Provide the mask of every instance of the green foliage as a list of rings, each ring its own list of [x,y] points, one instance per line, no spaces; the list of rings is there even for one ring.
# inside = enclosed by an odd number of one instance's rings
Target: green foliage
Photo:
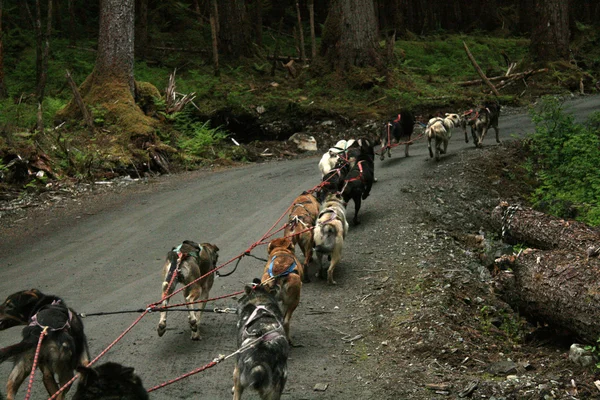
[[[600,116],[597,112],[586,124],[576,123],[572,114],[565,112],[560,101],[554,97],[544,97],[537,109],[532,110],[532,118],[536,127],[535,132],[528,137],[528,145],[531,153],[526,168],[536,175],[539,185],[535,190],[532,199],[533,205],[559,217],[573,217],[592,225],[600,225],[600,162],[600,131],[599,127]]]
[[[596,358],[596,359],[600,358],[600,337],[596,342],[597,344],[592,346],[590,345],[584,347],[584,349],[592,353]],[[599,362],[595,364],[595,369],[600,369],[600,362]]]
[[[203,122],[195,121],[191,118],[190,114],[185,111],[177,114],[174,118],[174,122],[175,128],[182,134],[178,140],[178,146],[186,155],[188,159],[193,158],[202,158],[211,147],[216,145],[227,137],[227,134],[218,127],[213,129],[210,125],[210,121]]]

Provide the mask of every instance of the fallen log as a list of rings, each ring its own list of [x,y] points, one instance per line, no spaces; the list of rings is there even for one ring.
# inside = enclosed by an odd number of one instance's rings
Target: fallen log
[[[588,249],[600,247],[600,230],[590,227],[584,223],[557,218],[529,208],[516,205],[511,206],[504,202],[494,209],[491,214],[491,221],[493,228],[502,233],[503,240],[511,244],[525,244],[531,247],[548,250],[562,248],[581,254],[587,253]]]
[[[546,68],[536,70],[532,70],[511,74],[492,77],[489,77],[488,80],[493,82],[498,81],[507,80],[513,78],[518,79],[523,78],[527,78],[530,76],[535,74],[547,72],[549,70]],[[457,85],[462,86],[467,86],[476,85],[484,83],[482,79],[478,79],[474,80],[459,82],[458,81]]]
[[[561,219],[521,206],[510,206],[504,201],[491,212],[491,225],[500,232],[504,240],[512,244],[520,243],[535,247],[524,250],[518,256],[504,255],[496,260],[495,267],[500,272],[495,275],[496,289],[503,299],[522,314],[534,320],[567,330],[582,340],[591,343],[596,341],[600,336],[600,260],[598,256],[600,252],[600,231],[583,223]]]
[[[466,43],[466,42],[463,41],[464,48],[472,64],[482,79],[482,80],[492,91],[497,97],[501,96],[495,87],[490,81],[484,73],[476,61],[474,57],[471,53]]]
[[[588,257],[563,249],[550,251],[527,249],[518,256],[504,256],[496,261],[502,266],[510,266],[511,270],[501,272],[495,276],[496,290],[500,297],[528,319],[557,328],[573,335],[579,340],[588,343],[595,343],[600,336],[600,260],[595,257]]]

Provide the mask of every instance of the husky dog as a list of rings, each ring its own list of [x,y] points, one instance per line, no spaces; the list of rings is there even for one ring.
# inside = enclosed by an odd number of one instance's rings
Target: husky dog
[[[17,292],[9,296],[0,306],[0,331],[18,325],[29,325],[22,329],[22,342],[0,349],[0,363],[9,359],[14,359],[14,366],[8,378],[6,399],[12,400],[21,385],[32,369],[37,346],[42,331],[46,329],[47,334],[42,340],[39,356],[39,367],[43,375],[43,381],[47,391],[50,396],[54,395],[60,388],[73,378],[75,369],[79,366],[87,366],[89,362],[89,351],[81,319],[76,312],[67,306],[61,298],[51,295],[46,295],[35,288]],[[63,400],[66,390],[56,397]]]
[[[191,340],[200,340],[199,324],[201,317],[202,311],[192,311],[196,306],[203,311],[207,302],[202,302],[198,304],[190,304],[199,300],[207,300],[214,281],[214,273],[210,273],[217,266],[219,249],[215,244],[205,243],[198,244],[192,241],[186,240],[179,246],[168,252],[163,269],[162,297],[164,298],[174,292],[177,283],[187,285],[183,292],[189,311],[188,318],[191,330]],[[157,331],[159,336],[163,336],[166,330],[167,322],[167,311],[161,311]],[[162,303],[163,308],[167,306],[169,299],[165,299]],[[200,276],[206,276],[199,280]]]
[[[496,101],[491,101],[478,108],[475,115],[472,119],[475,135],[474,136],[474,140],[476,147],[481,147],[486,133],[490,128],[494,128],[496,137],[496,142],[500,144],[498,122],[501,106]]]
[[[427,136],[430,158],[434,158],[434,154],[431,147],[431,141],[435,139],[435,158],[438,162],[440,158],[440,153],[445,154],[447,150],[447,146],[452,133],[452,129],[460,125],[460,116],[457,114],[450,114],[446,113],[444,118],[437,117],[430,119],[425,130],[425,135]]]
[[[239,301],[238,311],[237,336],[238,353],[233,375],[233,400],[240,400],[243,392],[247,388],[254,388],[263,400],[276,400],[280,399],[287,380],[287,361],[290,348],[282,321],[283,317],[277,301],[267,288],[260,285],[260,280],[254,279],[254,286],[246,285],[245,293]]]
[[[312,254],[314,245],[314,238],[313,231],[314,225],[318,216],[320,205],[316,197],[311,194],[307,193],[299,196],[295,199],[289,215],[288,220],[284,233],[285,237],[290,237],[294,245],[300,246],[304,256],[304,282],[309,282],[308,266],[312,258]]]
[[[115,399],[124,400],[148,400],[149,396],[140,379],[137,375],[133,373],[134,368],[129,367],[125,367],[120,364],[112,362],[108,362],[99,366],[91,368],[85,367],[79,367],[77,370],[81,375],[76,391],[72,400],[111,400]]]
[[[385,124],[385,128],[381,135],[381,149],[380,160],[383,161],[385,157],[385,153],[387,152],[388,158],[391,157],[391,144],[399,142],[401,138],[407,139],[405,140],[410,142],[410,138],[414,130],[415,120],[415,115],[411,112],[406,110],[400,112],[396,117]],[[405,148],[405,156],[408,157],[410,143],[406,143]]]
[[[294,252],[295,247],[291,240],[287,238],[277,238],[270,242],[267,249],[269,256],[262,275],[261,285],[274,294],[275,298],[281,302],[283,315],[283,325],[288,339],[291,344],[290,327],[290,321],[293,313],[299,304],[304,272],[302,264],[299,261]]]
[[[347,234],[349,227],[346,217],[346,209],[342,199],[339,195],[332,194],[328,196],[322,206],[314,231],[315,251],[319,266],[319,271],[317,275],[323,278],[325,274],[322,261],[323,255],[329,255],[330,263],[327,269],[327,278],[328,284],[336,284],[333,278],[334,271],[341,258],[344,240]]]
[[[337,142],[335,146],[331,148],[325,153],[323,155],[319,163],[319,169],[321,172],[322,179],[330,170],[334,168],[340,156],[345,153],[348,149],[355,141],[353,138],[349,140],[341,140]]]

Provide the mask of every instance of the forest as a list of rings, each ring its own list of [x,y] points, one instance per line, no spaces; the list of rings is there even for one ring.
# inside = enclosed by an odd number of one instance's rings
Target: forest
[[[465,108],[494,93],[504,104],[523,104],[540,94],[564,91],[591,93],[597,91],[599,5],[592,0],[572,1],[563,0],[525,1],[491,0],[477,2],[451,1],[348,0],[344,1],[163,1],[141,0],[88,2],[73,0],[25,1],[0,1],[0,157],[4,183],[29,184],[37,171],[20,164],[43,165],[45,177],[70,176],[86,178],[126,174],[163,173],[197,166],[217,158],[244,161],[254,158],[243,149],[225,145],[228,135],[243,143],[268,139],[283,140],[301,128],[304,119],[327,115],[355,118],[383,119],[403,107],[421,112]],[[490,90],[464,53],[467,45],[484,72],[501,90]],[[283,128],[271,128],[267,122],[290,120]]]

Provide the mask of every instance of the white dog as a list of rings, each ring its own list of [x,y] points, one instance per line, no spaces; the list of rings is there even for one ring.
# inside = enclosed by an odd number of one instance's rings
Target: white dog
[[[441,154],[446,154],[448,142],[451,137],[452,129],[459,126],[461,118],[458,114],[450,114],[446,113],[444,118],[436,117],[430,119],[426,128],[425,133],[427,137],[430,157],[433,158],[434,156],[431,146],[432,139],[435,139],[435,158],[438,162]],[[443,143],[443,149],[440,147]]]
[[[342,198],[338,195],[334,194],[330,194],[322,206],[315,226],[314,233],[315,254],[319,265],[319,269],[317,276],[324,278],[326,272],[328,284],[334,285],[336,283],[333,278],[334,271],[341,258],[344,241],[349,229],[349,225],[346,219],[346,208]],[[324,268],[322,260],[326,254],[329,258],[330,262],[328,268]]]
[[[345,153],[347,150],[355,141],[353,138],[349,140],[341,140],[337,142],[335,146],[331,148],[325,153],[323,155],[319,163],[319,168],[321,172],[322,178],[332,169],[333,169],[338,160],[341,153]]]

